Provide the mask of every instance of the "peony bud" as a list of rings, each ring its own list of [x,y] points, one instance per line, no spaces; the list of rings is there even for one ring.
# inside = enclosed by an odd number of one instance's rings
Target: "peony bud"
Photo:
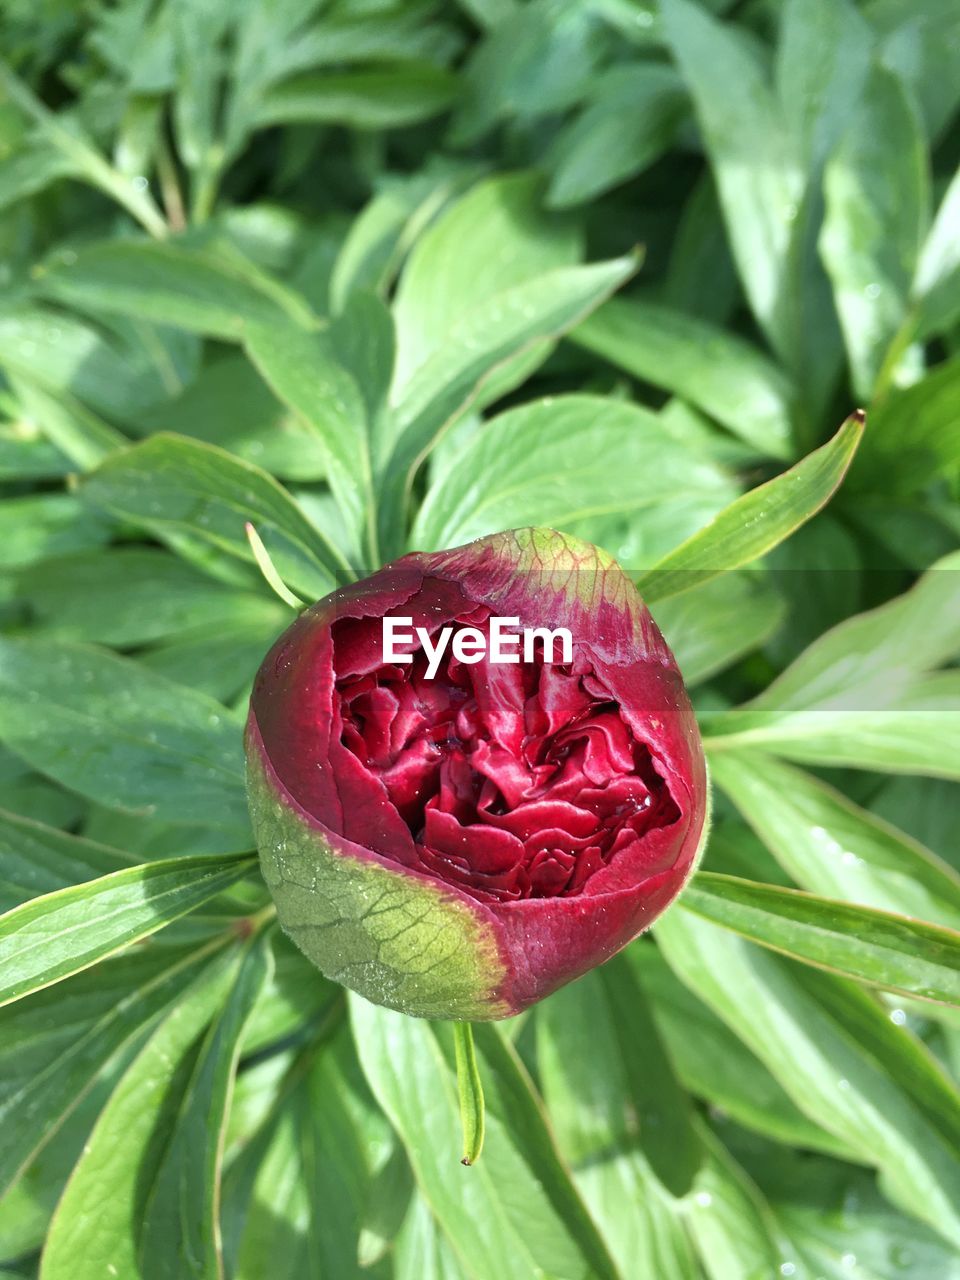
[[[602,962],[650,925],[680,892],[695,867],[705,832],[707,781],[699,733],[675,661],[632,583],[608,555],[578,540],[546,529],[497,534],[449,551],[409,555],[317,603],[290,627],[263,662],[253,691],[247,736],[250,805],[264,874],[285,931],[326,975],[376,1002],[420,1017],[479,1020],[511,1016]],[[532,628],[570,632],[571,652],[554,643]],[[499,662],[491,654],[491,630],[498,634]]]

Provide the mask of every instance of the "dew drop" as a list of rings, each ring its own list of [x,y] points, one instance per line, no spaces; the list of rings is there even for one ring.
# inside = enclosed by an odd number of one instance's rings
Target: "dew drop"
[[[896,1026],[903,1026],[906,1024],[907,1018],[906,1012],[900,1008],[895,1008],[890,1011],[889,1018]]]

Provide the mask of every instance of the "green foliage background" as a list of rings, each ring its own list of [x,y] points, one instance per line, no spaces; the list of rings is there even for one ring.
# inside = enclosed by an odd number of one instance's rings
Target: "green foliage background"
[[[960,16],[954,0],[408,0],[123,0],[119,4],[9,0],[0,19],[0,571],[0,1275],[61,1280],[371,1276],[371,1280],[766,1280],[946,1280],[960,1276],[960,887],[956,782],[960,774],[960,177]],[[683,666],[701,718],[717,792],[715,828],[703,870],[678,906],[620,957],[522,1017],[477,1035],[488,1104],[488,1143],[477,1167],[461,1169],[451,1030],[370,1007],[323,980],[277,931],[252,850],[243,794],[241,730],[248,687],[262,655],[293,615],[258,570],[244,524],[253,523],[286,586],[306,600],[410,547],[435,548],[520,524],[550,524],[599,542],[635,572]]]

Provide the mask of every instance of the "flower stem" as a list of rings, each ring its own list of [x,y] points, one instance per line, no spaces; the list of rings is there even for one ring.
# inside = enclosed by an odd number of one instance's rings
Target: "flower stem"
[[[484,1138],[484,1097],[476,1058],[472,1028],[470,1022],[455,1022],[453,1026],[464,1152],[461,1163],[468,1166],[474,1164],[480,1156]]]

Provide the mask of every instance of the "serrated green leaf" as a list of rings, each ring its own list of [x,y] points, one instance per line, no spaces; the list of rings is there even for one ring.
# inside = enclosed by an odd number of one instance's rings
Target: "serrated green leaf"
[[[245,522],[253,523],[284,580],[313,599],[328,593],[334,584],[333,574],[346,567],[342,557],[303,514],[287,492],[264,471],[217,448],[187,438],[163,434],[111,456],[81,482],[80,493],[87,502],[159,533],[186,534],[210,543],[234,557],[253,564],[254,558],[245,534]]]
[[[146,937],[227,889],[252,870],[256,859],[247,853],[228,858],[221,855],[187,856],[130,867],[31,900],[0,916],[0,1004],[12,1002],[87,968],[125,946]]]
[[[792,419],[795,395],[787,377],[777,366],[748,342],[703,320],[661,304],[614,298],[573,331],[571,339],[644,381],[679,395],[770,457],[787,460],[792,453]]]
[[[751,940],[790,957],[898,993],[960,1006],[960,933],[893,913],[873,910],[802,892],[702,871],[684,894],[683,908],[730,929]]]
[[[726,571],[736,569],[766,554],[824,507],[841,484],[863,434],[864,418],[858,413],[847,420],[831,441],[779,476],[743,495],[639,578],[638,587],[650,602],[664,599],[701,584]]]
[[[0,738],[31,765],[74,790],[109,807],[155,815],[166,822],[210,824],[235,832],[243,848],[247,829],[240,722],[217,701],[153,674],[134,662],[94,648],[50,641],[2,639],[0,643]]]

